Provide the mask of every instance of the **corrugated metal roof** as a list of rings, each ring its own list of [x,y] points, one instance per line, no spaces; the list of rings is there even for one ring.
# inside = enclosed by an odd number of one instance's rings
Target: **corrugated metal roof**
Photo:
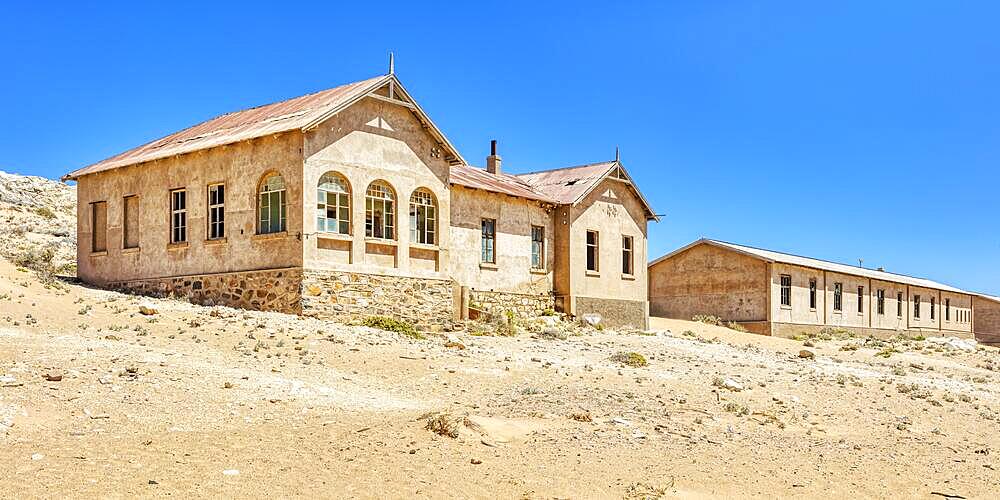
[[[80,176],[209,148],[305,127],[314,121],[394,79],[393,75],[383,75],[377,77],[298,97],[276,103],[225,114],[72,172],[63,177],[64,180],[74,180]]]
[[[604,178],[617,162],[611,161],[537,172],[518,174],[517,177],[561,204],[574,204],[589,192],[591,188]]]
[[[451,166],[450,182],[456,185],[493,192],[505,194],[512,196],[557,204],[557,201],[536,190],[518,177],[502,173],[498,176],[489,173],[483,169],[465,165]]]
[[[699,244],[708,244],[729,249],[767,261],[801,266],[845,274],[922,287],[966,294],[973,294],[961,289],[927,279],[863,268],[855,266],[827,261],[767,250],[710,239],[701,239],[655,260],[649,264],[651,266]]]

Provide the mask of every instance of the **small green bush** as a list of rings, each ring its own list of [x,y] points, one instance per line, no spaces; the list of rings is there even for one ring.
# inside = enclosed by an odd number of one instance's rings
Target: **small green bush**
[[[416,339],[424,339],[423,335],[418,332],[412,325],[404,321],[401,321],[394,318],[382,316],[373,316],[365,319],[362,323],[365,326],[398,333]]]
[[[745,333],[749,332],[748,331],[744,326],[740,324],[733,321],[731,321],[726,324],[727,328],[740,332]]]
[[[55,219],[56,215],[50,208],[42,206],[44,207],[39,207],[34,210],[36,214],[46,219]]]
[[[718,326],[724,326],[724,323],[722,319],[716,316],[710,315],[702,315],[701,314],[693,316],[692,321],[701,322],[707,324]]]
[[[610,361],[626,366],[636,368],[648,366],[648,362],[644,356],[635,352],[620,352],[611,356]]]
[[[551,308],[546,308],[546,309],[542,311],[541,315],[544,316],[556,316],[556,312]]]

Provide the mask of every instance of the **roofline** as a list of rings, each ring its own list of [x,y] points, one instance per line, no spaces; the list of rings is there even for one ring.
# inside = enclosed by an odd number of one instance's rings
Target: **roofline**
[[[719,240],[715,240],[708,238],[701,238],[691,243],[664,255],[649,263],[648,268],[700,244],[707,244],[769,263],[774,263],[778,261],[732,247],[726,245],[734,245],[769,252],[780,253],[794,257],[813,260],[843,266],[847,264],[832,261],[771,250]],[[823,270],[829,272],[869,279],[880,279],[848,272],[817,268],[803,264],[787,263],[795,266]],[[974,296],[979,296],[1000,302],[1000,298],[992,297],[954,287],[950,287],[961,293]],[[890,275],[917,280],[929,280],[928,278],[924,278],[885,271],[878,271]],[[955,293],[949,290],[945,290],[939,287],[907,284],[907,286],[916,286],[924,288]],[[865,269],[869,271],[877,271],[870,269]],[[881,281],[893,281],[887,279]]]
[[[653,220],[658,223],[659,218],[632,178],[625,167],[621,164],[620,160],[615,159],[609,162],[609,167],[600,177],[597,182],[595,182],[571,203],[575,206],[582,202],[584,198],[594,191],[601,182],[607,178],[611,171],[617,167],[622,169],[628,177],[629,183],[649,214],[646,220]],[[585,165],[578,168],[600,164],[604,162],[599,162],[593,164]]]
[[[605,163],[614,163],[614,160],[608,162],[596,162],[580,165],[566,167],[546,169],[527,172],[520,173],[511,175],[518,176],[531,175],[559,171],[563,171],[584,168]]]

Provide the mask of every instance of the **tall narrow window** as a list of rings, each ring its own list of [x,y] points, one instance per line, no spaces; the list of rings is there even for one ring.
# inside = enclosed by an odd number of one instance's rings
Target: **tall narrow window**
[[[623,247],[623,267],[622,272],[626,275],[634,275],[633,246],[633,236],[623,236],[622,249]]]
[[[436,244],[436,207],[433,194],[427,189],[422,188],[417,190],[411,195],[410,202],[410,236],[411,242],[430,245]]]
[[[138,196],[131,195],[123,198],[123,248],[130,249],[139,247],[139,200]]]
[[[495,219],[481,219],[481,262],[485,263],[496,264],[495,246],[496,226]]]
[[[930,319],[933,320],[935,319],[935,308],[936,301],[935,297],[931,297],[930,300]]]
[[[792,280],[790,275],[781,275],[780,278],[780,302],[782,306],[791,306],[791,284]]]
[[[950,298],[946,298],[945,301],[945,321],[950,321]]]
[[[834,311],[843,311],[843,284],[838,282],[839,283],[834,283],[833,308]]]
[[[544,232],[544,227],[540,226],[531,226],[531,267],[534,269],[545,269],[545,255]]]
[[[921,299],[920,295],[914,295],[913,301],[914,305],[914,309],[913,318],[920,318]]]
[[[809,303],[811,311],[817,308],[817,279],[809,279]]]
[[[858,301],[857,308],[857,312],[863,314],[864,310],[864,287],[859,286],[857,290],[857,297]]]
[[[901,292],[897,292],[897,316],[901,318],[902,318],[903,314],[903,306],[904,302],[903,297],[903,293]]]
[[[366,193],[366,237],[390,240],[395,239],[394,227],[395,217],[395,196],[391,187],[383,181],[376,181],[368,186]]]
[[[92,225],[92,252],[103,252],[107,250],[107,203],[103,201],[91,203]]]
[[[186,191],[182,189],[176,190],[170,192],[171,204],[171,230],[170,243],[181,243],[187,241],[187,219],[186,196]]]
[[[598,272],[599,270],[599,233],[596,231],[586,231],[586,247],[587,271]]]
[[[213,240],[221,239],[225,237],[225,184],[214,184],[208,186],[208,239]]]
[[[884,315],[885,311],[885,289],[879,289],[876,293],[877,303],[877,307],[876,307],[878,315]]]
[[[282,176],[278,174],[270,174],[261,184],[258,197],[258,234],[267,234],[278,233],[286,231],[286,186]]]
[[[341,234],[350,234],[350,190],[346,178],[334,172],[327,172],[320,177],[317,189],[317,231]]]

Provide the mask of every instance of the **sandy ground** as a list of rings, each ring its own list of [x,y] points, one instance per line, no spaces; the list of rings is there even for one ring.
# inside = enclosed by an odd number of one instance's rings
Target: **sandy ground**
[[[19,497],[239,496],[404,498],[421,497],[504,498],[807,497],[988,498],[1000,493],[999,350],[980,346],[971,352],[926,340],[883,345],[856,339],[803,342],[762,337],[699,323],[656,319],[653,332],[638,334],[593,331],[564,339],[455,335],[466,348],[447,347],[444,336],[415,340],[389,332],[276,314],[199,307],[178,301],[144,299],[71,285],[44,286],[32,275],[0,260],[0,496]],[[427,419],[444,412],[458,432],[454,438],[426,430]],[[646,367],[627,368],[608,359],[620,351],[635,351],[649,359]],[[141,303],[153,303],[158,314],[140,315]],[[799,357],[804,348],[815,357]]]

